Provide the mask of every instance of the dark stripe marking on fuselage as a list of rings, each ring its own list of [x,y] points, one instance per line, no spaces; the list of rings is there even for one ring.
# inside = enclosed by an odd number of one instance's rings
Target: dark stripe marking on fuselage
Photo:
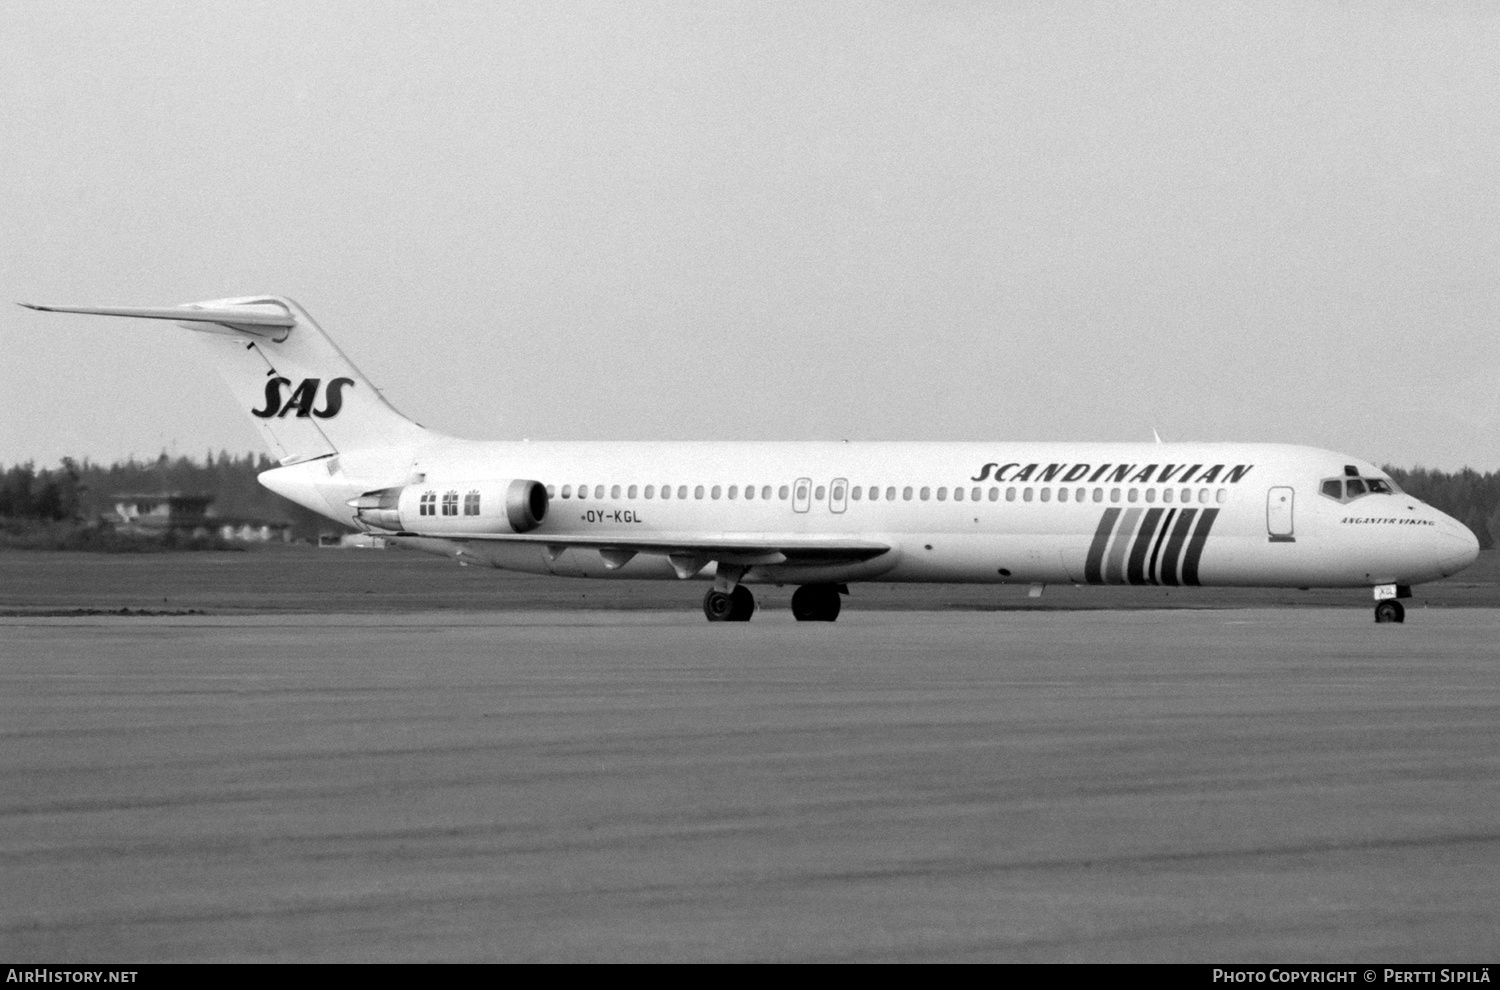
[[[1121,510],[1117,508],[1109,508],[1103,513],[1089,550],[1085,567],[1085,581],[1089,584],[1103,584],[1102,565],[1106,548]]]
[[[1189,508],[1181,511],[1167,544],[1162,563],[1160,581],[1162,585],[1178,586],[1177,563],[1180,552],[1189,532],[1198,510]]]
[[[1203,509],[1199,523],[1194,533],[1183,562],[1182,573],[1183,583],[1189,585],[1200,585],[1199,574],[1199,562],[1210,530],[1220,510],[1216,509]]]
[[[1148,584],[1148,580],[1145,571],[1146,558],[1159,521],[1164,511],[1160,508],[1150,508],[1146,512],[1129,558],[1127,570],[1127,580],[1129,584],[1136,585]]]

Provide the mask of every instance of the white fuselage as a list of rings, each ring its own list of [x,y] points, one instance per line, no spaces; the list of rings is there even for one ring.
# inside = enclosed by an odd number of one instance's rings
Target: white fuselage
[[[1466,526],[1401,492],[1334,498],[1324,493],[1328,481],[1355,477],[1389,480],[1373,465],[1335,452],[1277,444],[959,443],[877,442],[490,442],[438,438],[415,449],[353,452],[269,471],[262,478],[269,487],[336,520],[358,525],[347,501],[388,484],[412,485],[460,500],[477,479],[531,479],[545,486],[550,496],[545,519],[525,543],[467,537],[461,518],[433,518],[431,526],[391,537],[398,543],[512,570],[580,577],[671,578],[684,576],[666,556],[644,553],[612,559],[607,547],[566,545],[567,538],[622,542],[651,538],[692,542],[740,537],[859,538],[891,547],[868,561],[769,561],[751,566],[741,580],[792,583],[864,581],[1363,587],[1413,584],[1453,574],[1473,561],[1478,544]],[[711,561],[694,575],[713,575]]]

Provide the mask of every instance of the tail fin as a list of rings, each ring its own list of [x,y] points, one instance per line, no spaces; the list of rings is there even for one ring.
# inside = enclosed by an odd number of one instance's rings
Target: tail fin
[[[35,310],[170,320],[195,331],[237,400],[259,428],[266,443],[283,465],[337,453],[381,447],[416,445],[432,434],[396,411],[295,301],[283,297],[257,296],[195,303],[173,308],[96,308],[23,305]]]

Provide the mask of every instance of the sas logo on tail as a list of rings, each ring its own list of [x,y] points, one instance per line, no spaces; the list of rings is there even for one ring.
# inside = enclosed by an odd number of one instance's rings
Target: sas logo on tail
[[[355,384],[354,380],[346,377],[335,378],[329,382],[325,391],[325,405],[321,408],[315,408],[321,381],[318,377],[305,379],[291,392],[283,404],[281,397],[281,387],[291,385],[291,380],[281,377],[276,377],[267,381],[265,389],[265,408],[251,410],[254,415],[261,418],[284,417],[295,409],[297,418],[305,418],[309,416],[326,419],[335,417],[341,409],[343,400],[342,390]]]

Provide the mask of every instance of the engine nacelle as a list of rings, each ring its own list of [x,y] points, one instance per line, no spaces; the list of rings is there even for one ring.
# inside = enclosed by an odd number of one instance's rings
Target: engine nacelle
[[[423,483],[368,492],[348,502],[358,520],[371,528],[396,532],[413,532],[425,535],[523,533],[533,530],[545,519],[549,501],[545,487],[539,482],[527,480],[490,480]]]

